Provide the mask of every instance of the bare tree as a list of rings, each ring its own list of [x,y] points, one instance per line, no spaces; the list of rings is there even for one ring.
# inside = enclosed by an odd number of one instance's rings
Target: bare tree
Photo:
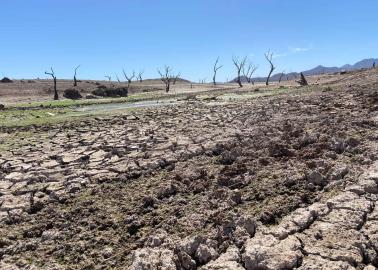
[[[269,50],[266,54],[265,52],[265,57],[268,62],[269,62],[270,66],[270,71],[266,80],[266,84],[267,86],[269,85],[269,81],[272,73],[275,69],[276,68],[273,63],[272,61],[273,57],[273,52],[272,54]]]
[[[172,74],[172,70],[169,66],[165,66],[164,69],[164,70],[162,73],[159,69],[158,72],[161,78],[161,80],[165,85],[166,92],[167,94],[170,90],[170,86],[176,76],[173,76]]]
[[[243,75],[246,79],[248,83],[250,83],[254,84],[253,79],[252,81],[252,77],[255,71],[257,70],[258,66],[254,65],[251,63],[249,63],[247,68],[245,68],[245,64],[242,70]]]
[[[103,76],[107,78],[109,82],[111,81],[112,77],[110,76],[104,75],[106,76]]]
[[[218,66],[219,58],[219,56],[216,60],[216,61],[213,67],[214,74],[213,77],[213,85],[216,86],[216,77],[217,71],[223,67],[223,65]]]
[[[142,76],[144,73],[144,71],[140,71],[138,74],[137,79],[138,79],[141,84],[143,80],[142,81]]]
[[[117,74],[115,75],[118,82],[121,83],[121,82]]]
[[[77,86],[77,78],[76,80],[77,71],[80,67],[80,65],[79,65],[75,68],[74,73],[74,86]]]
[[[129,88],[133,78],[135,77],[135,71],[133,71],[132,75],[129,77],[123,69],[124,78],[125,77],[128,83],[127,88]]]
[[[179,72],[173,79],[173,85],[175,85],[177,81],[180,77],[181,74]]]
[[[237,82],[241,88],[242,87],[243,87],[241,80],[241,72],[245,65],[247,60],[247,57],[245,57],[241,60],[239,62],[239,59],[234,57],[233,58],[232,60],[236,68],[237,72]]]
[[[53,68],[51,66],[51,72],[45,72],[45,74],[52,76],[54,83],[54,100],[58,100],[59,98],[57,90],[57,79],[54,72]]]
[[[281,71],[283,72],[281,73],[279,78],[279,82],[280,84],[282,79],[285,74],[284,75],[285,71]]]

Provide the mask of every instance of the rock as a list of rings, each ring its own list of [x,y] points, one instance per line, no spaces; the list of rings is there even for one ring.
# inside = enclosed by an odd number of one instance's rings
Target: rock
[[[240,255],[239,250],[238,248],[234,246],[230,246],[225,253],[221,255],[215,260],[210,262],[204,266],[199,269],[201,270],[242,270],[246,269],[240,264]]]
[[[326,183],[325,179],[322,174],[318,171],[316,170],[312,170],[307,176],[307,178],[308,182],[317,185],[324,185]]]
[[[178,249],[186,253],[191,256],[193,256],[197,250],[197,249],[199,246],[204,240],[201,236],[196,236],[192,237],[188,237],[182,240],[180,243]]]
[[[316,269],[333,270],[352,270],[356,269],[346,262],[329,260],[323,258],[319,256],[313,255],[309,255],[303,259],[302,265],[297,269],[300,270],[312,270]]]
[[[268,270],[291,269],[298,266],[303,256],[300,250],[301,248],[301,244],[297,238],[292,235],[281,241],[276,238],[272,235],[262,235],[260,234],[247,241],[244,254],[242,256],[245,267],[247,270],[264,269]]]
[[[174,254],[173,251],[167,249],[151,248],[142,248],[137,250],[133,252],[131,270],[176,270],[176,266],[174,258]]]
[[[367,266],[362,270],[376,270],[377,268],[372,265],[369,265]]]
[[[155,234],[148,237],[145,243],[146,246],[153,247],[158,247],[162,245],[167,237],[167,235],[168,235],[166,231],[161,229],[156,232],[155,233]]]
[[[67,89],[65,90],[64,91],[63,96],[66,98],[75,100],[77,99],[81,99],[82,97],[82,96],[78,90],[76,89]]]
[[[182,268],[186,270],[193,270],[197,268],[196,266],[196,262],[186,253],[184,252],[180,252],[177,254],[179,262]]]
[[[197,249],[195,253],[195,256],[197,260],[200,264],[204,264],[214,259],[218,256],[218,254],[215,249],[204,244],[200,244]]]
[[[160,199],[168,197],[174,195],[177,191],[177,186],[171,183],[168,184],[160,188],[158,192],[157,197]]]
[[[349,171],[347,166],[343,165],[339,165],[332,169],[332,172],[330,174],[329,179],[333,181],[342,180]]]
[[[316,216],[316,211],[312,209],[299,208],[287,216],[283,218],[279,225],[278,225],[270,230],[269,229],[269,233],[280,239],[283,239],[290,235],[303,230],[307,228],[314,220]]]
[[[105,259],[109,258],[113,255],[114,251],[112,247],[107,247],[103,249],[102,254]]]
[[[359,180],[359,185],[361,185],[361,186],[366,193],[378,194],[378,187],[376,181],[369,179],[365,179],[360,181]]]

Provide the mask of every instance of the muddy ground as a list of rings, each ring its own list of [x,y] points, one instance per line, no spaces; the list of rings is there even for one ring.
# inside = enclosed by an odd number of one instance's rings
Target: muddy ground
[[[228,101],[191,99],[182,104],[137,109],[110,116],[100,116],[43,126],[1,127],[0,178],[0,269],[7,269],[285,269],[375,269],[378,265],[378,208],[374,207],[377,199],[378,75],[376,71],[364,71],[342,80],[338,79],[269,96]]]

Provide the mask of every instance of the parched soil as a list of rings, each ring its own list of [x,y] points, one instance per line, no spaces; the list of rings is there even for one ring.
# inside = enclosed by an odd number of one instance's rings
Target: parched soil
[[[325,88],[320,86],[305,88],[278,95],[221,103],[214,101],[190,101],[178,105],[132,110],[117,116],[105,116],[47,126],[31,126],[20,128],[2,128],[0,139],[4,145],[0,153],[0,265],[2,269],[264,269],[363,269],[369,265],[378,266],[378,223],[375,205],[377,197],[377,135],[378,118],[377,83],[372,80],[362,85],[340,84]]]

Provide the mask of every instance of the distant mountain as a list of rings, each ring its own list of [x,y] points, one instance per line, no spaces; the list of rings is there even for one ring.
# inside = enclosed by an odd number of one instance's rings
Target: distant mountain
[[[320,65],[310,70],[302,71],[305,76],[309,76],[330,73],[334,73],[343,71],[347,71],[358,70],[372,67],[375,62],[378,68],[378,59],[372,58],[368,58],[370,59],[365,59],[358,62],[353,65],[347,64],[340,67],[327,67]],[[293,72],[289,73],[284,73],[281,80],[290,80],[294,79],[299,78],[301,72]],[[282,74],[283,73],[279,73],[271,76],[271,81],[278,81]],[[258,82],[262,82],[266,81],[266,77],[255,77],[252,81]],[[242,82],[247,82],[247,80],[243,75],[241,78]],[[229,82],[236,82],[238,78],[236,78]]]

